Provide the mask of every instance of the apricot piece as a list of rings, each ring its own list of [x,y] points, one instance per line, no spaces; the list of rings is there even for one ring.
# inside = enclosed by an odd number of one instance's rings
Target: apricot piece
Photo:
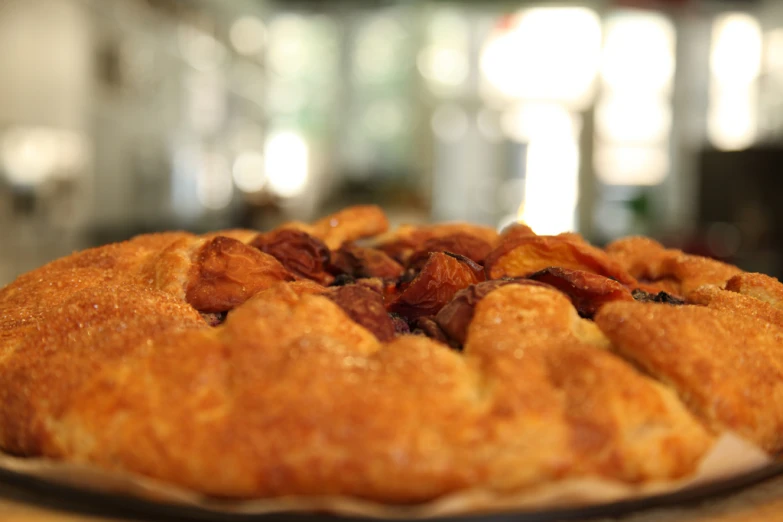
[[[319,239],[302,231],[290,229],[282,229],[259,235],[249,244],[257,249],[274,257],[287,269],[296,276],[327,285],[333,280],[333,276],[326,271],[331,255],[329,248]]]
[[[630,291],[623,285],[613,280],[589,272],[556,267],[551,267],[528,276],[530,279],[548,284],[567,295],[571,300],[581,317],[591,318],[598,310],[602,306],[608,302],[619,300],[630,301],[634,300]]]
[[[232,238],[217,236],[205,242],[196,254],[189,276],[189,280],[186,287],[186,301],[200,312],[213,313],[228,311],[245,301],[257,293],[270,287],[276,283],[284,281],[293,281],[293,277],[278,260],[273,257]]]
[[[323,294],[342,308],[351,319],[371,332],[382,342],[389,342],[395,338],[396,330],[396,325],[385,309],[383,298],[380,294],[368,288],[358,285],[348,285],[339,287],[333,287]]]
[[[392,279],[400,277],[404,270],[400,264],[381,250],[362,247],[350,243],[342,246],[332,254],[331,262],[332,270],[340,274],[345,274],[355,278],[373,278]]]
[[[515,222],[503,229],[498,240],[500,244],[511,241],[514,241],[521,238],[538,236],[529,226],[528,226],[520,222]]]
[[[462,345],[452,342],[436,321],[431,317],[420,317],[414,321],[414,328],[412,332],[415,335],[423,335],[437,341],[450,346],[456,349],[460,350]]]
[[[483,267],[469,258],[465,256],[460,255],[449,252],[443,252],[448,256],[453,258],[460,262],[472,271],[478,282],[482,282],[486,280],[486,275]]]
[[[464,263],[452,256],[442,253],[432,253],[419,274],[414,278],[394,301],[389,306],[390,311],[398,313],[411,319],[437,314],[440,309],[449,302],[457,291],[480,281],[474,271]]]
[[[376,242],[375,247],[382,250],[405,266],[413,254],[423,249],[424,244],[428,241],[449,236],[462,235],[473,237],[485,242],[492,247],[497,243],[498,233],[492,228],[484,226],[461,223],[443,223],[429,226],[419,226],[403,225],[393,232],[379,237]]]
[[[541,236],[525,236],[504,242],[489,254],[485,263],[488,279],[498,279],[504,277],[524,277],[549,267],[559,267],[585,271],[614,279],[624,284],[632,285],[637,282],[617,263],[601,250],[573,237]]]
[[[410,258],[408,262],[408,268],[419,269],[425,264],[430,252],[446,252],[463,256],[479,264],[483,264],[487,256],[492,250],[491,245],[486,241],[478,237],[463,233],[455,233],[443,237],[439,237],[428,239]]]

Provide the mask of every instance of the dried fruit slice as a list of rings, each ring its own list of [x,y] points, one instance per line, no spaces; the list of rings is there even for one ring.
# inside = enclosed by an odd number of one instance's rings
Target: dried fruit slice
[[[332,270],[340,274],[345,274],[355,278],[373,278],[392,279],[401,276],[404,270],[402,266],[381,250],[362,247],[352,244],[345,244],[333,253],[331,261]]]
[[[455,259],[472,271],[478,282],[482,282],[486,280],[486,275],[482,266],[478,264],[469,258],[461,255],[448,252],[444,252],[446,255]]]
[[[553,267],[545,269],[529,276],[530,279],[542,282],[550,285],[568,296],[577,310],[580,316],[590,318],[597,312],[600,307],[609,302],[619,300],[630,301],[634,300],[631,293],[625,286],[608,278],[584,271]]]
[[[586,271],[614,279],[624,284],[633,285],[635,281],[618,263],[614,261],[604,252],[582,241],[569,236],[562,237],[554,236],[524,236],[511,241],[504,242],[489,255],[484,265],[489,279],[498,279],[504,277],[524,277],[549,267],[559,267]]]
[[[508,226],[502,231],[496,248],[505,247],[507,251],[520,244],[527,238],[536,237],[548,237],[546,236],[540,236],[533,231],[530,227],[525,224],[520,222],[516,222]],[[589,244],[580,234],[573,232],[564,232],[554,236],[549,236],[566,240]]]
[[[461,349],[461,345],[451,342],[449,338],[436,321],[431,317],[420,317],[414,321],[414,327],[412,333],[416,335],[423,335],[447,345],[449,345],[456,349]]]
[[[499,245],[510,241],[514,241],[521,238],[538,236],[538,235],[528,226],[523,223],[515,222],[503,229],[499,238]]]
[[[424,242],[420,249],[411,256],[407,264],[408,268],[418,270],[425,264],[430,252],[446,252],[463,256],[479,264],[483,264],[488,254],[491,252],[492,248],[488,242],[478,237],[463,233],[458,233],[442,237],[432,238]]]
[[[405,265],[413,253],[423,249],[424,244],[428,241],[455,235],[469,236],[480,240],[494,247],[499,235],[493,228],[463,223],[446,223],[428,226],[419,226],[405,225],[398,228],[392,233],[379,237],[374,245]]]
[[[331,253],[327,246],[320,240],[302,231],[285,229],[281,229],[265,234],[260,234],[252,241],[250,245],[276,258],[294,275],[328,285],[333,280],[333,276],[326,271],[330,258]]]
[[[259,292],[279,282],[293,280],[291,274],[273,257],[234,239],[219,236],[206,241],[197,252],[189,273],[189,278],[185,292],[185,300],[196,309],[202,312],[222,312],[230,310]]]
[[[323,295],[334,302],[354,321],[369,330],[382,342],[388,342],[394,339],[396,331],[394,322],[387,312],[381,295],[368,288],[354,284],[331,288]]]
[[[449,302],[457,291],[479,282],[479,279],[469,266],[455,258],[443,253],[432,253],[421,271],[389,306],[390,311],[412,318],[435,315],[445,305]]]

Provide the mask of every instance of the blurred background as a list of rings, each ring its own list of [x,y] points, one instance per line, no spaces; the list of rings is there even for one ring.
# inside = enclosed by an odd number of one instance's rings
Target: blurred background
[[[49,260],[86,247],[162,229],[202,231],[226,227],[268,228],[290,219],[308,220],[350,203],[371,202],[385,206],[394,222],[465,220],[499,226],[522,219],[543,235],[576,229],[598,245],[622,235],[643,233],[675,246],[775,275],[783,274],[783,126],[783,2],[696,0],[557,2],[490,1],[52,0],[0,0],[0,285]]]

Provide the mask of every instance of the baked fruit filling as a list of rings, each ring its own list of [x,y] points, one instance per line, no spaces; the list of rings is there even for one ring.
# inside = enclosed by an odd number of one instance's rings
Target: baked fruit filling
[[[602,305],[612,301],[636,301],[683,304],[685,300],[662,290],[671,286],[669,282],[658,286],[652,281],[639,282],[606,253],[588,244],[578,235],[571,233],[558,236],[538,236],[529,227],[519,224],[510,227],[498,236],[486,228],[450,224],[416,228],[404,226],[397,235],[389,234],[361,245],[349,239],[333,251],[319,238],[301,229],[285,227],[256,235],[245,245],[230,237],[217,236],[201,247],[185,298],[213,327],[222,324],[231,308],[244,302],[271,278],[281,281],[307,280],[323,287],[322,294],[338,305],[352,320],[368,329],[381,341],[389,342],[397,335],[424,335],[461,350],[475,305],[489,292],[506,284],[540,285],[557,290],[568,297],[581,317],[592,318]],[[283,268],[254,252],[253,248],[274,258]],[[241,260],[216,259],[241,255]]]
[[[667,248],[647,238],[627,238],[600,249],[573,233],[542,237],[521,223],[503,231],[467,224],[403,226],[389,232],[387,218],[377,206],[351,207],[311,224],[293,222],[268,232],[229,230],[199,236],[183,233],[149,235],[68,256],[21,277],[0,291],[0,449],[17,455],[40,456],[142,474],[222,498],[264,498],[294,495],[345,495],[392,504],[411,504],[471,489],[506,494],[570,478],[596,477],[636,484],[680,478],[692,473],[721,432],[734,431],[772,454],[783,450],[783,285],[773,278]]]

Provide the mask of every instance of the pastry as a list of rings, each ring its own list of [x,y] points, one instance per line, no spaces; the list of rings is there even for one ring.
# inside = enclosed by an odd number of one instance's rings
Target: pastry
[[[783,448],[783,371],[782,288],[776,280],[664,248],[646,239],[630,239],[599,250],[577,235],[539,236],[521,224],[499,234],[489,228],[460,224],[403,227],[392,232],[380,208],[367,206],[347,209],[312,224],[290,223],[270,232],[231,230],[198,236],[186,233],[153,234],[73,254],[22,276],[0,291],[0,449],[15,456],[39,457],[143,475],[220,498],[237,499],[340,495],[394,505],[410,505],[473,489],[508,494],[572,478],[599,478],[638,485],[691,475],[719,435],[731,429],[772,453]]]

